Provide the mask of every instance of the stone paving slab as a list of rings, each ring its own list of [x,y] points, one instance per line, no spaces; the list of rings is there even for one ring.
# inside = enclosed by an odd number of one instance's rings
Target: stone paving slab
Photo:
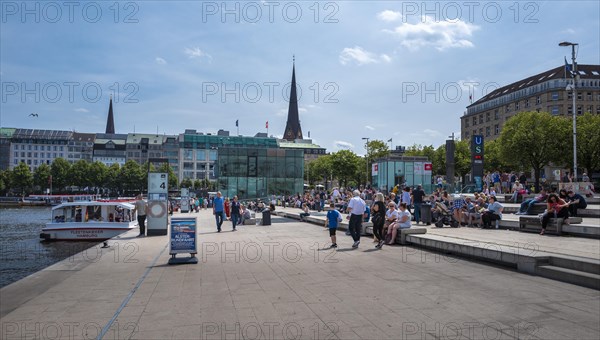
[[[230,232],[227,221],[223,233],[215,233],[214,219],[208,210],[185,216],[197,216],[199,223],[199,264],[168,266],[167,236],[133,238],[133,232],[108,242],[112,246],[93,258],[77,255],[0,290],[0,301],[3,313],[0,317],[1,339],[50,338],[75,339],[94,338],[105,328],[105,339],[417,339],[433,338],[478,339],[597,339],[600,335],[600,292],[481,263],[453,258],[411,247],[387,247],[375,251],[370,238],[363,238],[359,249],[351,249],[352,239],[338,232],[339,250],[323,250],[329,242],[328,232],[322,227],[274,216],[272,226],[240,226],[238,232]],[[44,280],[64,272],[64,279]]]

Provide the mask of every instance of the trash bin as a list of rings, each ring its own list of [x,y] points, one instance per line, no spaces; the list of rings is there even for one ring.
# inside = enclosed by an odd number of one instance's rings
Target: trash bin
[[[430,225],[432,221],[432,215],[431,211],[432,209],[432,205],[430,204],[422,204],[420,210],[420,216],[421,222],[425,223],[426,225]]]
[[[271,225],[271,211],[268,209],[264,209],[266,210],[262,211],[262,225]]]

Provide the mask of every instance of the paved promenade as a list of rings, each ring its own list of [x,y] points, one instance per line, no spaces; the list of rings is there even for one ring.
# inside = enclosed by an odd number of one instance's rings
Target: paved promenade
[[[600,335],[600,292],[491,265],[454,258],[411,247],[387,247],[374,251],[370,238],[364,238],[358,250],[351,250],[352,239],[338,232],[338,251],[322,250],[329,242],[328,232],[322,227],[274,216],[272,226],[241,226],[237,232],[230,232],[229,221],[224,226],[224,232],[217,233],[210,210],[197,213],[199,224],[199,264],[168,266],[168,240],[167,236],[134,238],[135,232],[110,241],[108,249],[92,248],[0,290],[0,339],[75,339],[98,338],[101,334],[105,339],[472,339],[598,339]],[[497,231],[508,234],[517,232]]]

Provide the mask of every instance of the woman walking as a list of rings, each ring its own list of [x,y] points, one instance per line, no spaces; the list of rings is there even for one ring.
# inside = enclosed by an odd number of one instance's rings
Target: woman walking
[[[384,241],[383,232],[383,228],[385,221],[385,214],[386,214],[384,201],[384,197],[382,193],[376,193],[373,205],[371,209],[372,213],[373,232],[375,241],[377,242],[376,248],[380,248]]]

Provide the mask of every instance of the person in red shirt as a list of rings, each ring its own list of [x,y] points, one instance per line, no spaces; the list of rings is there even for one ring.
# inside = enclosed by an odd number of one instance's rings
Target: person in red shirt
[[[225,200],[224,204],[224,208],[226,216],[226,217],[229,221],[231,214],[231,210],[230,199],[227,197]]]
[[[569,216],[568,208],[569,204],[562,199],[557,196],[557,195],[553,193],[548,196],[547,203],[547,209],[542,218],[542,230],[539,235],[544,235],[547,226],[550,218],[562,218],[567,220]]]

